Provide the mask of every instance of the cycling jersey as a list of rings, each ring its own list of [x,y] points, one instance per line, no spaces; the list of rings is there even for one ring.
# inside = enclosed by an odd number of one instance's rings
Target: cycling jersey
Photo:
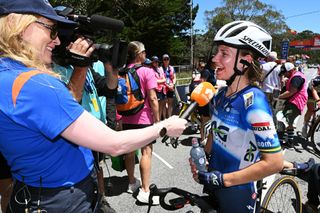
[[[210,170],[217,170],[223,173],[233,172],[244,168],[256,162],[260,157],[260,153],[273,153],[280,152],[281,148],[273,121],[271,109],[263,92],[257,88],[252,86],[248,86],[230,97],[225,96],[228,87],[222,88],[213,100],[211,106],[213,142],[209,167]],[[256,191],[254,182],[249,183],[226,188],[213,190],[213,194],[220,200],[224,200],[224,203],[235,203],[234,200],[235,193],[239,196],[239,200],[242,200],[245,193],[247,195],[246,202],[232,205],[234,212],[251,212],[254,207],[255,193]],[[226,197],[226,193],[231,195]],[[221,206],[224,205],[220,202]],[[239,193],[241,190],[243,193]]]

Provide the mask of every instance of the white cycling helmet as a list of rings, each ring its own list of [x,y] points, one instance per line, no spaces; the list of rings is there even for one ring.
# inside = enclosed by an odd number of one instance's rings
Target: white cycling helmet
[[[234,47],[237,48],[251,49],[262,55],[264,57],[268,56],[271,50],[272,38],[270,34],[265,30],[261,27],[251,22],[247,21],[234,21],[227,24],[222,27],[217,33],[214,39],[215,42],[222,42]]]

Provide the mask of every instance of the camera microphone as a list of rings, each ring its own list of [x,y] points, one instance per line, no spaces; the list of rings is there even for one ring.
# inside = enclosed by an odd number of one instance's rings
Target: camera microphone
[[[215,87],[210,83],[208,82],[202,82],[195,88],[191,94],[191,103],[188,107],[179,117],[185,119],[187,119],[198,106],[202,107],[203,106],[207,105],[213,97],[215,95],[216,91]],[[166,136],[162,139],[162,142],[164,142],[170,137]]]
[[[122,31],[124,27],[124,23],[123,21],[111,18],[99,15],[92,15],[90,19],[91,24],[99,28],[109,29],[113,31],[118,31],[116,32]]]
[[[71,14],[66,16],[70,19],[77,22],[91,23],[89,24],[93,25],[91,26],[97,29],[107,29],[118,32],[123,30],[124,26],[124,25],[123,21],[107,17],[99,15],[93,15],[90,17],[82,15]]]

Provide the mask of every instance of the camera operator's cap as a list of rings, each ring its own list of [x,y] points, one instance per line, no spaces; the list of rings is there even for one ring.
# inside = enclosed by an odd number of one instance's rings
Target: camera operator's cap
[[[57,14],[51,5],[48,1],[49,0],[33,0],[29,1],[23,0],[0,0],[0,16],[2,15],[6,15],[11,13],[26,14],[36,14],[55,21],[70,24],[76,24],[76,23],[61,16],[58,16]]]
[[[284,62],[284,67],[287,72],[291,71],[291,70],[295,69],[295,67],[292,63],[288,62],[286,62],[285,64]]]
[[[159,58],[157,56],[153,56],[151,59],[153,61],[159,61]]]

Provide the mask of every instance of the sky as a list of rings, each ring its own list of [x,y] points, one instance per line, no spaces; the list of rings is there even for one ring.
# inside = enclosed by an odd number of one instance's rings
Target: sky
[[[305,30],[310,30],[316,33],[320,33],[320,0],[260,0],[260,1],[273,6],[276,10],[281,11],[286,18],[286,22],[289,27],[290,28],[297,31],[297,32],[301,32]],[[194,6],[199,3],[199,10],[196,17],[195,22],[194,29],[197,29],[207,31],[206,28],[204,12],[207,10],[211,11],[216,7],[222,6],[221,0],[193,0]],[[306,13],[312,13],[307,15],[302,15]],[[301,15],[300,16],[292,17],[289,16]]]

